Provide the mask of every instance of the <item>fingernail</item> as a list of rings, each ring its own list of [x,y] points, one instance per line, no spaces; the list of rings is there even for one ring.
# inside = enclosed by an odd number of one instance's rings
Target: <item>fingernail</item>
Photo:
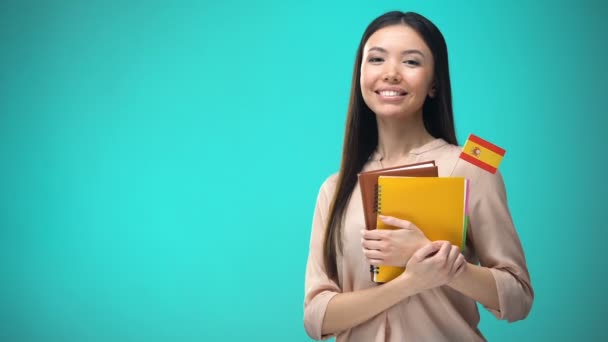
[[[387,217],[383,215],[379,215],[380,219],[384,220],[388,218]]]

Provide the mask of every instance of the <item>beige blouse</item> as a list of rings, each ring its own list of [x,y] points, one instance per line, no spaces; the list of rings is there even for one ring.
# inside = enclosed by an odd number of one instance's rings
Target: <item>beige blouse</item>
[[[459,158],[461,147],[452,145],[441,139],[436,139],[410,152],[407,163],[435,160],[440,176],[460,176],[470,178],[470,213],[465,256],[469,262],[490,268],[496,282],[499,299],[499,311],[486,308],[498,318],[511,322],[525,318],[531,308],[534,296],[523,250],[508,209],[505,187],[500,172],[492,174]],[[337,334],[336,341],[365,341],[485,341],[484,337],[478,329],[479,314],[476,302],[447,286],[441,286],[407,298],[382,313],[359,325]],[[305,281],[304,324],[308,335],[315,340],[326,339],[333,336],[321,336],[322,324],[328,303],[338,293],[362,290],[376,285],[370,280],[369,267],[364,256],[360,240],[360,232],[364,227],[360,188],[356,186],[347,207],[343,232],[343,254],[337,258],[339,284],[331,280],[327,276],[323,261],[323,244],[329,208],[336,186],[337,174],[333,174],[325,180],[320,189],[314,213]],[[379,155],[373,154],[363,170],[380,169]]]

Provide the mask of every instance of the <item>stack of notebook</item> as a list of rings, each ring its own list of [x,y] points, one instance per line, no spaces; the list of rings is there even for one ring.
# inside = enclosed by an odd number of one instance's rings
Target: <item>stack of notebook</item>
[[[464,250],[466,236],[468,208],[468,180],[461,177],[439,177],[435,163],[431,162],[411,164],[398,167],[363,172],[358,175],[362,196],[365,220],[367,229],[399,229],[387,225],[379,219],[377,215],[391,216],[412,222],[432,241],[441,240],[447,240]],[[382,265],[370,268],[372,280],[378,283],[385,283],[395,278],[405,270],[403,267],[387,266]]]

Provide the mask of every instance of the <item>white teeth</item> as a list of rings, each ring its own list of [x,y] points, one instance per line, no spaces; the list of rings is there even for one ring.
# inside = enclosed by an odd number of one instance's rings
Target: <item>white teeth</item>
[[[396,91],[384,90],[386,91],[382,91],[378,92],[383,96],[390,97],[400,96],[401,94],[398,92]]]

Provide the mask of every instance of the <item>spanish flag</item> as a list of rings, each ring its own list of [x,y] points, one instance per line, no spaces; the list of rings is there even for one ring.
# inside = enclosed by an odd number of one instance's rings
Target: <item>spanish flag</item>
[[[472,134],[471,134],[466,142],[460,155],[460,158],[473,164],[485,170],[494,174],[497,170],[501,161],[506,151],[503,149],[495,145]]]

